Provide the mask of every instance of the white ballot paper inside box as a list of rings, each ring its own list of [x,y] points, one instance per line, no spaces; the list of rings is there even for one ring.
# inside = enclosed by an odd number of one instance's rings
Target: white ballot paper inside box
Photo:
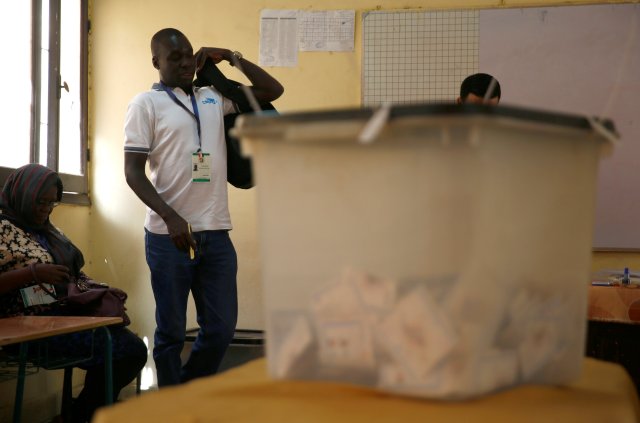
[[[305,312],[283,316],[287,329],[275,335],[279,347],[276,351],[276,375],[282,377],[340,380],[376,386],[384,390],[414,396],[464,398],[515,385],[519,382],[536,379],[540,372],[564,354],[565,343],[560,335],[565,328],[558,327],[558,317],[567,303],[555,296],[544,296],[525,289],[517,289],[511,301],[506,301],[509,295],[502,296],[496,301],[478,298],[476,288],[464,289],[465,278],[442,277],[447,289],[435,281],[397,281],[350,268],[316,292]],[[468,313],[483,311],[474,321]]]

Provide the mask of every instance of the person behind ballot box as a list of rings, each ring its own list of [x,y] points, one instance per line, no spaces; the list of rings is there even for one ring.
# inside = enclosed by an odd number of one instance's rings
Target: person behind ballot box
[[[64,315],[64,307],[46,292],[57,287],[59,292],[72,279],[80,276],[84,262],[82,252],[50,222],[50,214],[62,197],[63,185],[57,173],[39,164],[29,164],[15,170],[8,178],[0,196],[0,317],[28,315]],[[97,408],[105,404],[104,336],[102,331],[96,331],[94,336],[89,332],[57,336],[47,341],[48,357],[93,357],[89,360],[76,365],[86,371],[83,389],[73,403],[72,412],[74,422],[88,422]],[[143,341],[125,327],[110,327],[113,349],[113,388],[114,402],[118,397],[120,390],[134,380],[146,363],[147,350]],[[11,352],[13,348],[3,347]]]
[[[498,105],[501,97],[501,88],[499,83],[496,78],[491,75],[484,73],[476,73],[465,78],[460,87],[460,95],[455,102],[458,104],[477,104]],[[486,101],[485,99],[488,90],[491,89],[491,93]]]

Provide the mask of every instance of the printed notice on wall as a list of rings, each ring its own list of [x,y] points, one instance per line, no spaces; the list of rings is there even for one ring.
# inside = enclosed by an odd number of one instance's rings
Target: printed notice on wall
[[[259,65],[264,66],[272,66],[293,67],[297,65],[298,43],[298,10],[282,10],[262,9],[260,17],[260,46]]]
[[[329,11],[323,11],[301,12],[299,19],[299,49],[302,51],[354,51],[354,46],[355,10],[331,10]]]

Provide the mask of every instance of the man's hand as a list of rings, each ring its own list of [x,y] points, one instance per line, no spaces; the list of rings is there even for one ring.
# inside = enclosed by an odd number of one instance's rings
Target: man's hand
[[[283,93],[284,89],[281,84],[265,71],[261,68],[245,58],[242,58],[240,71],[248,78],[252,85],[249,87],[259,104],[265,104],[273,101],[280,97]],[[233,58],[233,52],[228,49],[209,47],[204,47],[199,49],[196,55],[196,73],[202,69],[207,58],[209,58],[216,64],[223,60],[231,62]]]
[[[125,152],[125,174],[127,183],[141,200],[150,208],[156,212],[164,221],[167,226],[169,234],[174,244],[179,250],[188,251],[190,246],[195,249],[196,245],[195,242],[189,233],[188,225],[186,221],[161,198],[145,174],[145,167],[147,156],[143,154]]]
[[[196,246],[195,241],[191,235],[188,224],[181,216],[175,213],[165,220],[169,234],[176,248],[182,251],[188,251],[191,247],[195,252]]]
[[[224,60],[230,61],[232,52],[228,49],[219,48],[211,47],[201,47],[196,54],[196,74],[203,67],[205,62],[208,57],[216,64]]]

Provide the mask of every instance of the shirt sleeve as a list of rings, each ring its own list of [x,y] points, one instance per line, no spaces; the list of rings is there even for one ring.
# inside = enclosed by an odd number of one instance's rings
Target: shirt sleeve
[[[222,100],[223,111],[223,115],[226,115],[235,113],[239,113],[239,109],[236,103],[229,99],[223,96],[221,96]]]
[[[150,152],[153,140],[153,127],[154,117],[152,107],[148,104],[139,96],[131,100],[126,113],[124,127],[124,152],[148,153]]]
[[[10,224],[5,220],[0,220],[0,273],[11,269],[9,265],[13,259],[13,255],[9,247],[12,242],[17,244],[15,240],[13,232]]]
[[[0,219],[0,273],[24,267],[30,262],[53,263],[53,259],[46,249],[27,235],[23,230],[18,228],[6,219]]]

